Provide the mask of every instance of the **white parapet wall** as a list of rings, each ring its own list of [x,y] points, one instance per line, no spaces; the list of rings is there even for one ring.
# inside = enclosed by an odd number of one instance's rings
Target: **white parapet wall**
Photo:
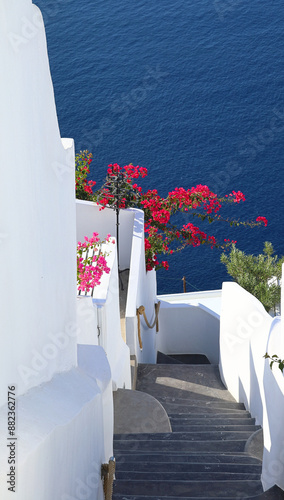
[[[161,306],[159,320],[160,332],[157,338],[157,349],[165,354],[203,354],[207,356],[211,363],[218,364],[219,360],[219,326],[221,303],[221,290],[209,291],[179,294],[165,295],[157,296],[161,302]]]
[[[68,500],[76,498],[92,498],[100,500],[104,499],[101,477],[101,464],[107,462],[112,454],[113,416],[111,375],[109,365],[102,348],[98,347],[81,346],[78,355],[78,367],[53,377],[50,382],[32,389],[26,394],[17,398],[16,407],[17,428],[15,438],[8,441],[7,414],[7,406],[0,409],[0,426],[1,430],[0,449],[0,500],[9,500],[12,494],[18,500],[29,500],[35,497],[44,500]],[[15,476],[15,490],[9,490],[13,484]]]
[[[132,355],[135,355],[138,363],[156,363],[156,328],[149,329],[143,317],[141,317],[141,331],[142,349],[140,348],[138,338],[138,331],[137,310],[142,304],[145,308],[145,312],[150,326],[155,318],[155,303],[157,302],[156,293],[156,271],[146,272],[145,259],[144,234],[144,213],[140,210],[135,210],[131,251],[131,257],[127,299],[126,310],[126,340]]]
[[[265,491],[276,484],[284,490],[284,429],[283,425],[284,413],[284,377],[276,365],[271,372],[269,361],[264,359],[265,353],[274,354],[284,357],[283,344],[283,321],[279,318],[271,318],[262,305],[258,300],[235,283],[223,283],[220,335],[220,373],[225,384],[237,401],[242,402],[255,418],[257,423],[263,427],[264,444],[262,480]]]
[[[110,365],[113,384],[113,390],[120,388],[131,389],[130,364],[130,352],[128,347],[122,339],[120,322],[119,291],[117,261],[116,244],[110,243],[102,245],[101,250],[107,253],[106,258],[110,273],[104,273],[101,280],[101,284],[94,288],[93,296],[84,296],[84,294],[77,297],[78,344],[91,345],[98,345],[102,346],[106,353]],[[115,242],[115,238],[111,239]]]

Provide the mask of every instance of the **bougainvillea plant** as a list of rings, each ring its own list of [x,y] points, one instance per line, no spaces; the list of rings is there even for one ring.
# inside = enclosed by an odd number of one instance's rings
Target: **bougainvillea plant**
[[[145,218],[145,246],[146,270],[165,268],[169,267],[167,260],[158,260],[158,255],[168,255],[179,251],[188,246],[196,247],[203,244],[224,249],[229,247],[236,242],[226,239],[222,242],[217,241],[214,235],[209,235],[191,222],[178,227],[172,220],[177,212],[185,212],[202,221],[206,220],[210,223],[217,221],[224,221],[233,226],[243,225],[253,227],[267,225],[266,217],[258,217],[253,221],[242,221],[223,218],[220,213],[223,204],[238,203],[245,201],[245,196],[239,191],[235,191],[223,197],[219,197],[203,184],[187,189],[179,187],[168,193],[166,198],[161,197],[156,189],[143,192],[141,187],[137,183],[137,179],[147,177],[147,169],[129,164],[122,168],[117,164],[109,164],[107,172],[108,179],[112,178],[115,180],[119,176],[122,182],[121,193],[125,193],[119,198],[119,208],[126,208],[132,205],[144,210]],[[85,192],[86,178],[89,172],[89,153],[84,150],[78,157],[76,169],[84,172],[85,177],[76,178],[76,194],[79,199],[82,188]],[[113,206],[114,194],[108,183],[103,188],[90,195],[87,199],[98,202],[103,208]]]
[[[109,274],[110,269],[107,265],[106,258],[108,254],[106,252],[102,252],[101,245],[108,242],[114,243],[114,240],[111,240],[111,236],[108,234],[105,240],[100,240],[98,233],[93,233],[92,238],[85,237],[84,243],[78,242],[77,249],[77,280],[78,290],[85,292],[88,292],[92,289],[100,284],[101,277],[105,273]]]
[[[77,199],[88,200],[92,200],[93,190],[91,189],[95,186],[96,182],[91,180],[87,181],[87,177],[90,171],[90,165],[92,161],[92,154],[85,150],[76,155],[75,160],[75,175],[76,197]]]

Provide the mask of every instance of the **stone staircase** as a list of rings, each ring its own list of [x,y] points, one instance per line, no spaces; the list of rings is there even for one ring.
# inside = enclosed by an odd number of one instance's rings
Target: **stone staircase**
[[[236,402],[221,382],[217,365],[203,364],[183,364],[174,362],[174,364],[138,365],[137,390],[145,392],[156,398],[166,410],[170,420],[172,432],[162,433],[116,434],[114,438],[114,453],[117,461],[116,478],[114,486],[114,500],[194,499],[227,499],[258,498],[277,499],[284,498],[283,492],[277,488],[264,493],[260,479],[262,449],[253,457],[246,450],[247,441],[260,427],[255,425],[255,421],[242,405]]]

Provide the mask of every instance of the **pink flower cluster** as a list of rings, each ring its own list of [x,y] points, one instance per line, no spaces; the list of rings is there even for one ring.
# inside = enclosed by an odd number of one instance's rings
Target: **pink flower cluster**
[[[111,242],[111,236],[107,235],[106,239],[103,241],[100,240],[98,233],[93,233],[92,238],[85,237],[85,243],[78,242],[77,249],[77,278],[78,290],[89,292],[92,289],[101,283],[101,278],[104,273],[109,273],[110,269],[107,265],[106,258],[107,254],[100,251],[99,248],[103,243],[110,242],[115,243],[114,239]]]
[[[263,223],[265,227],[267,226],[268,222],[266,218],[261,216],[260,216],[256,218],[256,222],[258,222]]]
[[[228,195],[225,196],[227,197],[231,197],[234,203],[240,203],[240,201],[245,201],[245,197],[243,193],[240,191],[231,191],[233,192]]]

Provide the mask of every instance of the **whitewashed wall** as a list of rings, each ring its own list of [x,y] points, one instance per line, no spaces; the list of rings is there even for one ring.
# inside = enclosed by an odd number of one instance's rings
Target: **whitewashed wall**
[[[143,317],[141,317],[141,333],[143,348],[142,351],[139,346],[136,310],[142,305],[144,306],[146,315],[150,324],[152,324],[155,316],[155,302],[157,302],[156,293],[156,275],[155,271],[146,272],[145,260],[144,237],[144,215],[143,211],[135,210],[135,214],[132,243],[129,280],[126,310],[126,340],[130,350],[131,354],[136,356],[139,363],[156,363],[156,328],[149,329],[146,324]]]
[[[283,326],[278,318],[271,318],[258,300],[235,283],[224,283],[223,285],[220,333],[220,370],[223,381],[236,400],[244,403],[246,407],[256,419],[257,423],[263,426],[264,438],[264,447],[262,481],[265,490],[277,483],[284,490],[284,429],[283,425],[284,415],[284,377],[277,367],[271,372],[268,361],[263,358],[264,354],[268,351],[271,355],[276,353],[284,358],[283,345]]]
[[[74,250],[76,242],[74,222],[75,217],[74,190],[74,153],[72,140],[62,143],[59,132],[47,54],[45,35],[40,10],[28,0],[0,0],[0,60],[2,76],[0,86],[0,156],[1,172],[0,195],[0,271],[1,278],[0,305],[1,336],[0,341],[0,406],[6,402],[6,388],[8,384],[16,384],[18,395],[22,394],[32,387],[51,379],[56,372],[71,369],[76,363],[76,339],[71,337],[68,347],[53,357],[49,345],[52,336],[64,333],[75,325],[74,295],[64,293],[74,288],[75,264]],[[40,25],[35,34],[28,37],[28,23]]]
[[[207,356],[211,363],[218,364],[219,360],[219,315],[205,306],[198,303],[194,305],[179,303],[173,303],[163,300],[161,304],[159,324],[160,324],[160,333],[157,337],[157,349],[165,354],[203,354]]]
[[[66,500],[91,497],[99,500],[103,498],[100,468],[112,453],[112,383],[109,365],[102,348],[95,346],[81,346],[77,360],[76,292],[76,248],[74,147],[72,140],[61,140],[57,119],[43,23],[40,11],[30,0],[0,0],[0,64],[2,77],[0,81],[0,156],[1,172],[0,197],[0,390],[0,500],[17,499]],[[10,472],[7,419],[7,392],[10,385],[15,386],[16,397],[16,469],[15,494],[8,490],[7,476]]]
[[[107,263],[111,270],[109,274],[104,274],[101,280],[101,284],[94,289],[93,298],[82,296],[77,297],[77,318],[79,331],[78,336],[78,344],[100,345],[104,348],[110,365],[113,383],[113,389],[122,388],[131,389],[130,366],[130,352],[128,347],[123,340],[121,335],[119,301],[119,293],[116,244],[109,243],[102,246],[102,250],[108,253],[106,258]]]
[[[16,494],[9,491],[7,481],[9,451],[7,447],[6,431],[7,425],[7,407],[0,408],[0,426],[1,430],[0,449],[0,500],[9,500],[12,496],[18,500],[30,500],[36,497],[42,500],[69,500],[75,498],[91,498],[104,500],[100,475],[101,464],[107,462],[112,453],[112,440],[113,418],[111,373],[108,362],[102,348],[98,347],[81,346],[78,356],[79,367],[54,376],[50,382],[34,388],[17,400],[17,407],[16,478]]]

